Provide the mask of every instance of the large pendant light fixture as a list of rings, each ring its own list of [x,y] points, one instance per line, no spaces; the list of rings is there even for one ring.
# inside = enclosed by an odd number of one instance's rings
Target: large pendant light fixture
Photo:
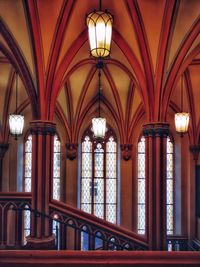
[[[92,119],[92,126],[91,130],[92,130],[96,139],[104,139],[107,128],[106,130],[106,119],[101,117],[100,114],[100,99],[101,81],[101,68],[103,67],[103,63],[102,62],[98,62],[100,63],[97,63],[97,67],[99,70],[98,74],[99,84],[98,94],[99,106],[99,116]]]
[[[182,138],[183,136],[188,130],[189,122],[189,117],[190,119],[189,113],[185,112],[183,112],[183,75],[181,78],[181,111],[180,113],[176,113],[175,116],[175,126],[177,133],[179,133]]]
[[[101,0],[99,2],[99,11],[95,10],[88,15],[86,17],[86,23],[88,27],[89,40],[90,46],[90,52],[93,57],[98,58],[104,58],[109,56],[110,52],[111,43],[112,35],[112,29],[113,17],[107,10],[103,11],[101,9]]]
[[[24,124],[24,116],[23,116],[19,114],[18,115],[17,104],[17,99],[18,95],[17,97],[18,85],[18,75],[16,72],[16,114],[10,114],[9,117],[9,122],[10,134],[14,136],[16,140],[18,136],[22,135]]]

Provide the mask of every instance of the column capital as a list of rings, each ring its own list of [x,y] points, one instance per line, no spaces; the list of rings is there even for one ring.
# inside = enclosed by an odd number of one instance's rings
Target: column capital
[[[121,144],[121,151],[122,157],[125,161],[129,161],[127,160],[131,159],[132,155],[132,144]]]
[[[189,150],[190,148],[190,151],[193,155],[194,160],[197,161],[198,159],[198,158],[200,151],[200,145],[190,145]]]
[[[66,146],[66,156],[69,160],[73,160],[77,157],[78,145],[77,143],[67,143]]]
[[[34,135],[38,134],[45,135],[55,135],[56,131],[56,124],[54,122],[42,120],[35,120],[30,122],[30,133]]]
[[[165,122],[151,122],[153,123],[148,123],[143,125],[142,130],[144,136],[168,136],[169,134],[169,124]]]
[[[4,159],[3,158],[5,154],[8,149],[9,145],[8,143],[0,143],[0,159]]]

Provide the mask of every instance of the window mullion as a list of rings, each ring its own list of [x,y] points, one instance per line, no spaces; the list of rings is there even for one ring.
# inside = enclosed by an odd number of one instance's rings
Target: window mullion
[[[105,144],[104,153],[104,161],[103,172],[104,178],[103,176],[104,184],[104,219],[106,220],[107,213],[106,215],[107,198],[106,183],[107,179],[106,174],[107,167],[106,162],[106,157],[107,153],[106,149],[106,145]]]
[[[91,182],[91,214],[95,215],[94,214],[94,184],[95,168],[95,157],[94,146],[94,142],[92,142],[92,175],[91,179],[92,177]]]

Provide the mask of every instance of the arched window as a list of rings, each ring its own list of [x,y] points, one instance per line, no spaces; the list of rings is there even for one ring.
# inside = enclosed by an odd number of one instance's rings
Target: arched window
[[[137,230],[138,234],[145,234],[146,215],[145,208],[146,210],[146,206],[145,183],[146,183],[145,178],[145,138],[143,135],[138,142],[137,153]]]
[[[167,179],[166,184],[166,192],[167,190],[166,197],[166,217],[167,231],[167,235],[173,235],[174,231],[174,149],[173,144],[170,138],[171,137],[167,137],[167,164],[166,169],[167,173],[166,178]]]
[[[86,212],[90,213],[100,218],[105,219],[110,222],[116,223],[117,219],[117,145],[115,137],[111,133],[107,133],[106,139],[102,142],[96,140],[89,135],[85,135],[82,142],[82,153],[81,160],[82,158],[81,183],[81,209]]]
[[[32,135],[28,135],[28,136],[25,142],[25,156],[24,173],[24,191],[27,192],[31,192],[31,182],[32,164]]]
[[[53,199],[60,200],[60,181],[61,163],[61,144],[59,139],[57,135],[55,135],[54,138],[54,150],[53,167]]]

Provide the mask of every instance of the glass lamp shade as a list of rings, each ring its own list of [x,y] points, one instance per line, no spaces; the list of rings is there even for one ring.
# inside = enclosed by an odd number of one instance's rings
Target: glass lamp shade
[[[182,135],[188,131],[189,121],[189,113],[183,112],[179,113],[176,113],[175,116],[175,125],[176,131]]]
[[[11,135],[15,136],[17,139],[17,135],[18,136],[22,135],[24,124],[24,116],[17,114],[10,114],[9,117],[9,126]]]
[[[98,11],[94,11],[87,15],[86,22],[87,23],[89,36],[90,50],[91,55],[96,58],[103,58],[109,56],[110,52],[111,41],[112,35],[112,30],[113,16],[108,12]]]
[[[95,139],[96,138],[103,138],[105,137],[106,127],[106,119],[104,118],[99,117],[97,118],[93,118],[92,121],[92,128],[91,130],[93,131]]]

